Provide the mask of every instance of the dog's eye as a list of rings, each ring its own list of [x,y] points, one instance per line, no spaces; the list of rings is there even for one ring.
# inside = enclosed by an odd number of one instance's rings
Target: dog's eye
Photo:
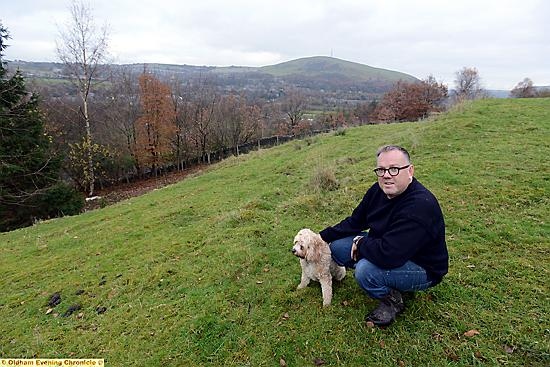
[[[300,245],[300,249],[303,249],[304,248],[303,245]]]

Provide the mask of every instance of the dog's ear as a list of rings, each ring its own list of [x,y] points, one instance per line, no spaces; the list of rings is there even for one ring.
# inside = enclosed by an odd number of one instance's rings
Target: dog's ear
[[[324,244],[320,236],[313,232],[311,232],[306,236],[305,241],[307,244],[307,249],[306,260],[312,262],[320,262]]]

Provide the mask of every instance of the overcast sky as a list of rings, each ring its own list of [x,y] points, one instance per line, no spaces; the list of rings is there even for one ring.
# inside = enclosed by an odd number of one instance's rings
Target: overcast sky
[[[526,77],[532,79],[535,85],[550,85],[550,1],[541,0],[287,0],[96,0],[91,2],[96,25],[100,26],[106,23],[110,30],[109,50],[115,63],[163,63],[220,66],[264,66],[308,56],[329,56],[373,66],[404,72],[421,79],[430,75],[453,88],[456,71],[464,67],[478,68],[484,88],[509,90]],[[55,42],[59,37],[59,30],[69,19],[69,0],[0,0],[0,20],[11,34],[10,46],[5,52],[5,58],[29,61],[58,61],[55,50]]]

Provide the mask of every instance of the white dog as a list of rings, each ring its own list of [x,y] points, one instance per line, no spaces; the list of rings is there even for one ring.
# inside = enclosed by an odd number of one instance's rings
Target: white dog
[[[295,256],[299,257],[302,270],[301,281],[296,289],[301,289],[307,286],[311,280],[320,282],[322,290],[323,302],[323,306],[327,306],[331,304],[332,294],[332,279],[341,280],[345,277],[346,273],[345,268],[335,263],[331,256],[331,252],[328,244],[316,233],[308,229],[301,229],[295,237],[292,252]]]

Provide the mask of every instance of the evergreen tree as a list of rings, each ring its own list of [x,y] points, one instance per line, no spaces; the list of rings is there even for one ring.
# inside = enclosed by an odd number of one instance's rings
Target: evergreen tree
[[[9,35],[7,29],[0,24],[0,232],[32,224],[33,220],[78,212],[83,206],[83,199],[76,196],[74,190],[59,182],[60,160],[56,157],[52,157],[50,148],[51,144],[49,136],[45,133],[43,117],[38,108],[38,95],[26,91],[24,79],[19,71],[10,77],[2,57]]]

